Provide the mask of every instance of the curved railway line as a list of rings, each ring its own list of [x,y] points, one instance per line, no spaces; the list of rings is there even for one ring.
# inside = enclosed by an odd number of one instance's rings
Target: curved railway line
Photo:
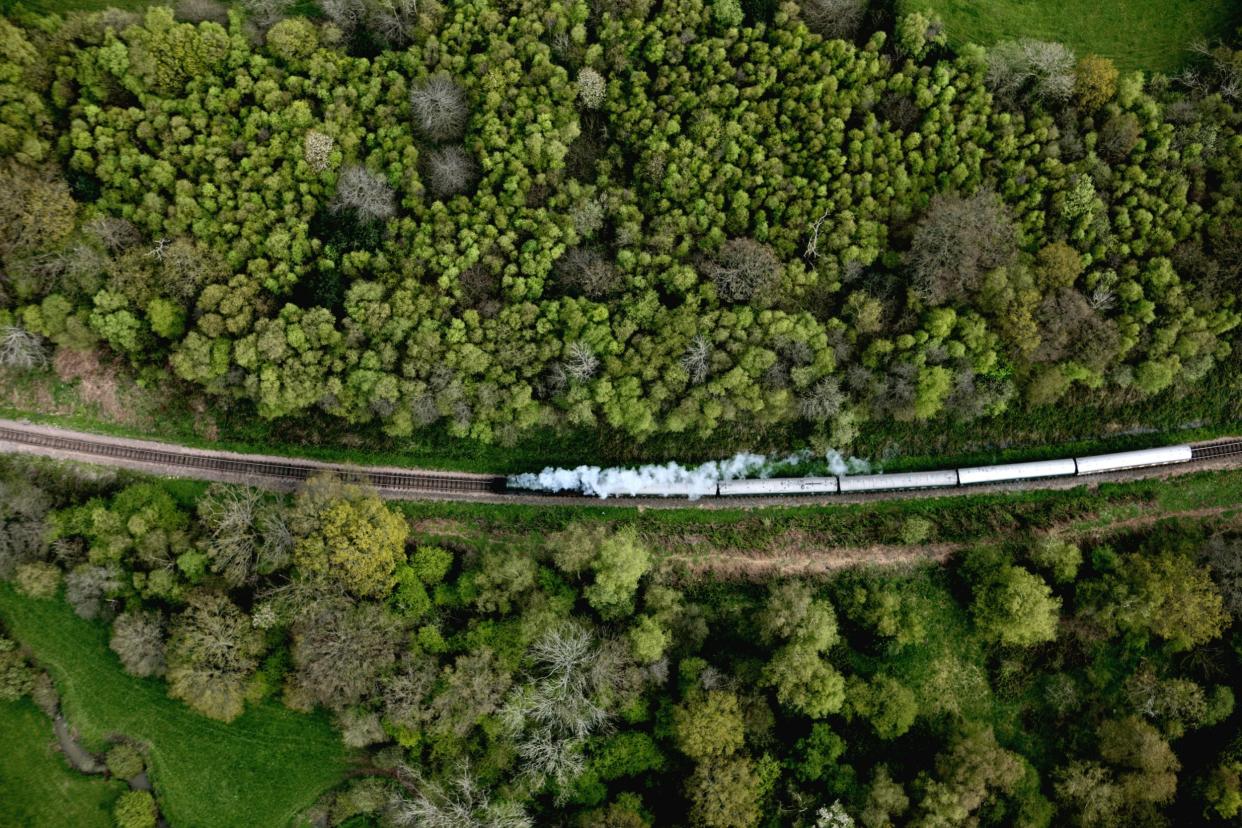
[[[31,454],[178,477],[249,484],[288,491],[315,474],[326,471],[368,482],[391,499],[424,499],[547,504],[588,503],[592,505],[643,505],[673,507],[710,504],[698,500],[689,505],[685,499],[651,498],[620,498],[603,501],[595,497],[507,491],[505,476],[459,472],[353,465],[298,458],[243,454],[81,432],[11,420],[0,420],[0,451]],[[1048,479],[964,489],[877,492],[853,496],[787,496],[739,497],[726,501],[731,505],[759,505],[815,502],[836,503],[905,497],[934,497],[964,491],[1011,491],[1017,489],[1067,488],[1067,479]],[[1122,473],[1097,475],[1093,479],[1102,481],[1161,476],[1206,468],[1242,467],[1242,439],[1226,439],[1192,445],[1191,461],[1174,466],[1156,466]],[[1083,478],[1067,478],[1071,485],[1084,485]]]

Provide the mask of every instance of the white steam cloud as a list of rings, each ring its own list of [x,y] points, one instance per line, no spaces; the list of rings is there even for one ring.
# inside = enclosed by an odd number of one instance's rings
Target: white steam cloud
[[[716,493],[716,486],[721,481],[749,478],[767,478],[782,470],[817,459],[808,450],[782,458],[770,459],[763,455],[742,452],[726,460],[708,462],[690,468],[674,462],[661,465],[646,465],[635,468],[582,466],[571,469],[549,467],[538,473],[526,473],[509,476],[508,483],[509,488],[549,492],[573,491],[604,498],[621,495],[632,496],[685,496],[692,500]],[[829,450],[824,457],[831,475],[867,472],[871,466],[864,460],[843,457],[839,452]]]

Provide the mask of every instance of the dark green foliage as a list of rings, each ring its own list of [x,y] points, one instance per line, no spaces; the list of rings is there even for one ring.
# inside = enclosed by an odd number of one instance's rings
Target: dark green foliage
[[[559,820],[591,825],[755,825],[815,802],[796,828],[844,814],[863,825],[1140,823],[1232,809],[1237,664],[1225,599],[1236,532],[1188,522],[1114,535],[1108,545],[1066,529],[1074,510],[1031,511],[1023,502],[924,505],[920,510],[860,507],[852,520],[821,510],[788,511],[788,525],[811,537],[900,542],[918,516],[917,534],[969,538],[1005,531],[1005,541],[982,544],[938,567],[850,572],[814,584],[787,579],[765,587],[720,581],[669,581],[659,565],[622,591],[635,609],[614,619],[615,603],[598,601],[601,574],[627,571],[639,538],[653,558],[685,544],[730,543],[756,549],[772,539],[771,512],[664,512],[602,518],[567,510],[470,512],[480,524],[417,519],[415,544],[391,594],[352,596],[330,580],[291,575],[289,564],[239,580],[227,596],[216,589],[225,576],[204,567],[197,587],[175,578],[156,591],[142,550],[159,552],[170,531],[200,547],[251,505],[289,509],[287,502],[247,499],[248,490],[145,483],[57,498],[57,543],[83,541],[82,549],[58,553],[68,565],[92,555],[109,566],[83,563],[99,614],[123,609],[113,622],[112,645],[131,671],[156,675],[165,648],[170,692],[204,713],[223,718],[279,700],[294,709],[329,708],[342,740],[383,770],[400,763],[425,781],[417,796],[403,787],[393,815],[414,825],[459,806],[522,826]],[[351,820],[376,811],[396,789],[384,778],[336,798],[333,812]],[[36,682],[24,658],[13,647],[13,686],[25,694]],[[0,592],[20,618],[55,604]],[[1055,540],[1014,527],[1016,515],[1036,525],[1062,524]],[[419,504],[409,515],[445,517],[466,508]],[[137,738],[157,775],[162,746]],[[305,510],[320,489],[313,486],[292,508]],[[1057,576],[1049,588],[1027,565]]]
[[[1233,52],[1222,45],[1183,86],[1120,75],[1057,44],[1027,39],[952,52],[934,15],[869,13],[855,0],[632,2],[606,10],[578,1],[455,4],[322,0],[327,30],[298,17],[276,23],[280,4],[251,3],[250,22],[270,26],[260,47],[220,25],[215,9],[154,10],[128,28],[99,17],[6,28],[0,151],[12,192],[0,207],[0,254],[13,278],[0,303],[60,346],[96,337],[140,367],[173,372],[221,397],[249,401],[263,418],[327,416],[403,439],[427,432],[506,445],[536,429],[606,428],[624,442],[741,439],[780,430],[838,448],[899,423],[1034,417],[1035,409],[1088,390],[1113,407],[1169,391],[1184,398],[1233,352],[1240,313],[1227,277],[1239,246]],[[76,229],[123,216],[144,242],[89,254]],[[182,264],[213,257],[219,265],[187,275]]]

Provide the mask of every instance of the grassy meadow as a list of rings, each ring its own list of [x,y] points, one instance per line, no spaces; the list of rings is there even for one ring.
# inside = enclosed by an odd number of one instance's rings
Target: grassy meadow
[[[326,718],[297,714],[272,700],[251,708],[230,725],[207,719],[167,696],[163,681],[137,679],[125,674],[108,646],[106,627],[78,618],[65,601],[28,599],[4,584],[0,589],[0,618],[12,637],[29,647],[36,661],[48,669],[60,691],[64,713],[89,748],[100,749],[111,734],[123,734],[148,745],[148,763],[157,795],[169,823],[180,828],[285,828],[324,791],[340,781],[348,768],[347,753]],[[49,724],[36,739],[33,732],[14,738],[8,747],[42,745],[52,736]],[[59,822],[35,821],[32,825],[90,825],[89,820]],[[2,781],[12,771],[0,763]],[[4,801],[4,783],[0,780],[0,801]]]

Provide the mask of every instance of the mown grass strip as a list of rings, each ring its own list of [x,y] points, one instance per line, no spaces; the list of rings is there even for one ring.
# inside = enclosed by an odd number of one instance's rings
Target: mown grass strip
[[[136,679],[125,674],[108,646],[106,627],[79,619],[62,600],[35,600],[16,593],[9,585],[0,585],[0,616],[13,637],[29,647],[37,661],[49,670],[61,693],[64,713],[89,747],[100,748],[109,735],[120,733],[148,744],[152,780],[169,822],[178,828],[284,828],[322,792],[341,780],[348,767],[347,753],[325,717],[297,714],[272,701],[256,706],[228,725],[202,717],[167,696],[162,681]]]

